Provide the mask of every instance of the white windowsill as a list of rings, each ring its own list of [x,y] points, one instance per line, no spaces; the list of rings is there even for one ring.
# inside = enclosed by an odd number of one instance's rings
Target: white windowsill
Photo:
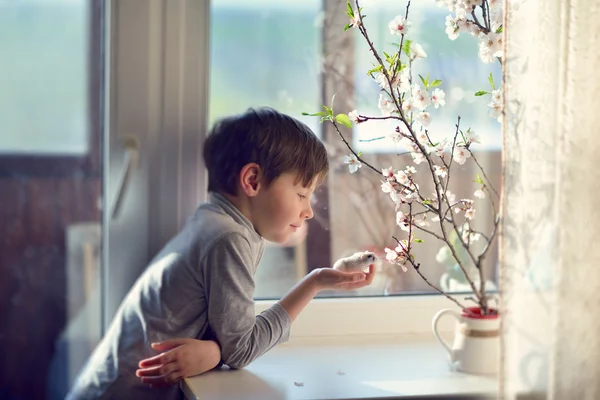
[[[443,398],[497,398],[497,382],[496,377],[470,375],[450,370],[445,352],[431,335],[409,335],[389,336],[308,338],[294,339],[271,350],[243,370],[230,370],[225,368],[187,379],[181,385],[187,399],[209,400],[218,399],[300,399],[309,400],[342,399]]]

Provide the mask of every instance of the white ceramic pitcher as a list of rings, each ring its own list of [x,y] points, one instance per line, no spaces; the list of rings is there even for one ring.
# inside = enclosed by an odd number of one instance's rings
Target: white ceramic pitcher
[[[499,325],[499,318],[497,314],[489,315],[482,315],[478,307],[468,308],[470,313],[463,312],[459,313],[450,309],[441,310],[434,317],[432,323],[433,332],[437,339],[449,354],[450,360],[459,371],[475,374],[496,374],[498,369]],[[440,336],[438,330],[438,322],[440,318],[447,314],[457,318],[453,345],[449,346]]]

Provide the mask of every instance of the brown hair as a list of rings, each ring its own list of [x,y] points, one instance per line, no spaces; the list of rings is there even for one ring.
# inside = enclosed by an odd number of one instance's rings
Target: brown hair
[[[326,148],[309,127],[298,120],[267,107],[256,109],[250,108],[245,113],[224,118],[215,123],[204,144],[203,155],[208,174],[208,191],[227,193],[236,195],[238,177],[243,166],[249,163],[257,163],[261,168],[268,184],[285,172],[297,172],[299,179],[304,186],[308,186],[316,176],[321,184],[329,169]]]

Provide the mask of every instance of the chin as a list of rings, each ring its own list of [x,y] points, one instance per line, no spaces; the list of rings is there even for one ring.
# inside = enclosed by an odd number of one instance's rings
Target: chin
[[[278,235],[273,235],[269,237],[265,237],[265,239],[271,242],[276,243],[282,245],[289,241],[290,235],[288,234],[280,234]]]

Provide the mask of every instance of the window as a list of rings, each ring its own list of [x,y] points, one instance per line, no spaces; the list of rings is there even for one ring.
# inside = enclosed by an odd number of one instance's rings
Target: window
[[[0,48],[2,52],[2,62],[0,66],[0,86],[3,92],[11,95],[0,97],[0,119],[2,123],[0,139],[0,154],[51,155],[86,155],[90,146],[88,131],[88,69],[89,33],[87,15],[89,7],[86,1],[54,1],[46,2],[30,0],[15,2],[1,2],[0,7]]]
[[[350,174],[342,162],[343,156],[349,153],[337,136],[314,117],[302,117],[301,112],[315,112],[323,104],[329,104],[333,93],[337,94],[334,107],[339,113],[357,109],[364,115],[380,115],[377,105],[379,87],[366,73],[374,60],[357,31],[344,32],[343,27],[347,22],[345,1],[287,1],[265,0],[258,2],[214,0],[211,7],[210,123],[227,114],[242,111],[251,106],[272,106],[305,122],[323,139],[330,151],[331,172],[327,183],[318,190],[313,199],[314,218],[309,223],[305,232],[301,232],[285,246],[269,245],[257,273],[256,298],[280,298],[300,278],[314,268],[333,264],[340,257],[362,250],[372,250],[384,258],[384,247],[394,247],[392,235],[402,233],[395,223],[395,214],[387,195],[381,192],[378,176],[364,168],[358,174]],[[500,80],[500,69],[479,62],[475,40],[464,35],[452,43],[444,32],[445,9],[436,7],[435,0],[412,2],[411,13],[414,17],[411,38],[423,46],[429,57],[414,66],[442,82],[448,104],[433,113],[435,131],[449,136],[454,132],[457,114],[461,116],[464,129],[469,125],[483,139],[476,155],[497,189],[500,183],[501,126],[492,118],[485,115],[486,104],[474,95],[486,82],[491,71]],[[372,164],[380,167],[412,165],[411,157],[397,156],[399,151],[390,139],[364,141],[392,133],[396,125],[383,122],[359,125],[357,129],[344,131],[356,150],[362,151]],[[355,293],[323,293],[322,296],[372,296],[432,292],[431,288],[413,271],[404,273],[383,259],[374,284]],[[460,284],[460,273],[450,261],[442,259],[441,242],[424,236],[425,241],[416,252],[426,276],[434,283],[452,290],[465,290]],[[394,43],[386,24],[397,14],[404,13],[404,5],[389,1],[364,3],[370,37],[379,49],[394,49]],[[454,170],[452,192],[461,198],[473,198],[477,171],[469,165]],[[488,232],[492,222],[491,212],[483,205],[478,211],[477,228]],[[494,246],[487,258],[487,278],[495,282],[497,252]]]

